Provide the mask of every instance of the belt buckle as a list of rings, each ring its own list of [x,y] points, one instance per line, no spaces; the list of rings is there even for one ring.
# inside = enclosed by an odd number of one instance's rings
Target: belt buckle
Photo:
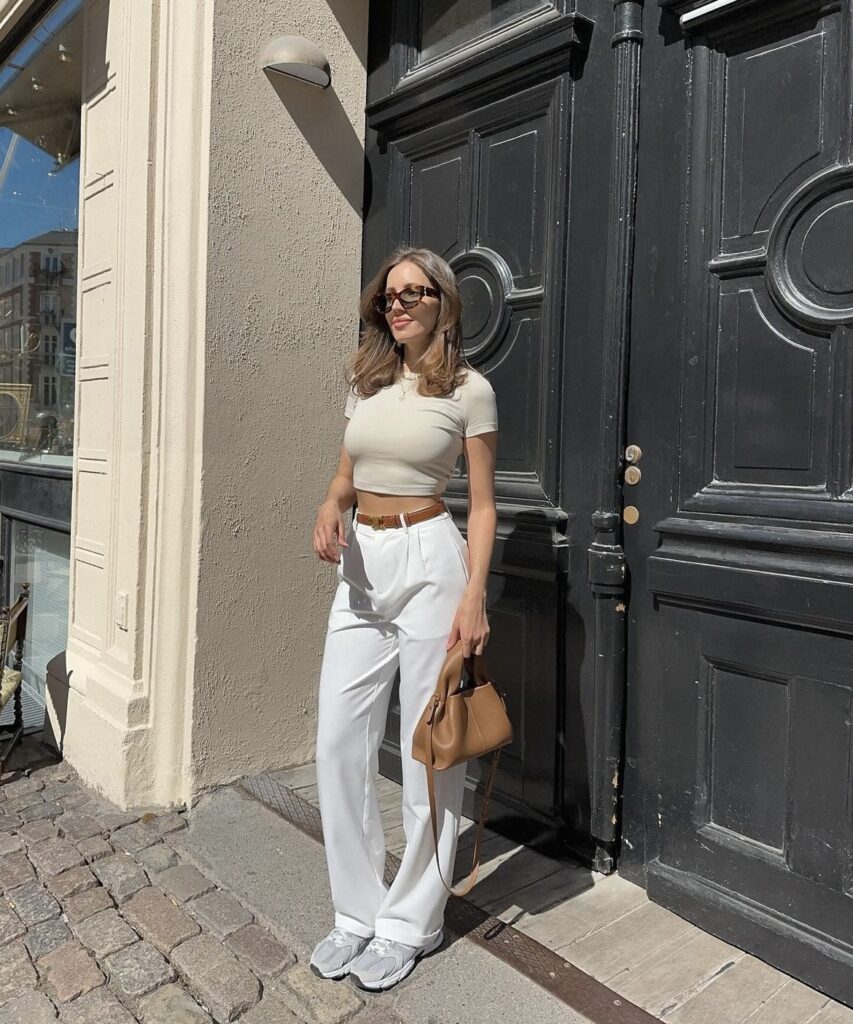
[[[387,528],[383,520],[383,515],[371,515],[367,517],[371,526],[374,530],[383,530]]]

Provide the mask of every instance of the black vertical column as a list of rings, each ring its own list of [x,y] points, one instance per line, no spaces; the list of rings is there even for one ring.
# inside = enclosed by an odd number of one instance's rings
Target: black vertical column
[[[624,734],[627,568],[622,540],[621,491],[625,444],[625,420],[636,183],[643,0],[614,0],[614,32],[612,43],[615,65],[615,82],[607,250],[607,302],[605,316],[600,468],[597,509],[592,516],[594,539],[588,551],[588,579],[594,598],[594,689],[592,778],[591,783],[591,831],[598,844],[595,867],[606,872],[614,868],[619,827],[619,798],[621,790]]]

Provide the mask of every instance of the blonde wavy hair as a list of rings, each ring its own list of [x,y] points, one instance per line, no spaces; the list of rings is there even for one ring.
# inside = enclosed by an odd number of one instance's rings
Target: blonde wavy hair
[[[398,248],[386,259],[362,292],[360,302],[361,331],[358,348],[347,360],[346,373],[348,383],[359,397],[365,398],[392,384],[401,376],[403,368],[403,346],[396,344],[384,314],[378,312],[372,302],[376,294],[385,290],[388,275],[394,267],[404,262],[411,262],[417,265],[440,294],[440,306],[432,340],[419,364],[420,370],[417,392],[425,396],[446,396],[465,381],[465,372],[470,366],[464,356],[461,333],[462,304],[455,275],[448,263],[438,254],[426,248],[404,246]]]

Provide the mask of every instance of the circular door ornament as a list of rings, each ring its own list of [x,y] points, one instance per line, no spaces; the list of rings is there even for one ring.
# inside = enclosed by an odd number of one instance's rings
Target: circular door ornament
[[[457,279],[462,300],[462,339],[466,356],[473,361],[481,362],[488,357],[504,336],[512,314],[506,300],[512,289],[512,275],[505,261],[496,253],[489,249],[477,247],[454,257],[449,261]]]
[[[853,167],[825,171],[799,187],[781,209],[771,229],[768,244],[767,281],[771,293],[782,308],[807,326],[832,326],[853,322]]]

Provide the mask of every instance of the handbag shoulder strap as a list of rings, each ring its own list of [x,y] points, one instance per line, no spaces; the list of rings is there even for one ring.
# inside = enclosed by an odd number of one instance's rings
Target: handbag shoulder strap
[[[456,896],[465,896],[474,887],[479,869],[479,856],[483,830],[487,816],[489,800],[500,754],[500,748],[495,749],[484,794],[480,818],[477,828],[477,834],[472,859],[472,870],[462,888],[457,890],[448,885],[444,879],[438,855],[437,819],[434,780],[432,737],[432,724],[429,733],[429,755],[426,765],[428,790],[434,847],[435,860],[441,880],[448,892]]]

